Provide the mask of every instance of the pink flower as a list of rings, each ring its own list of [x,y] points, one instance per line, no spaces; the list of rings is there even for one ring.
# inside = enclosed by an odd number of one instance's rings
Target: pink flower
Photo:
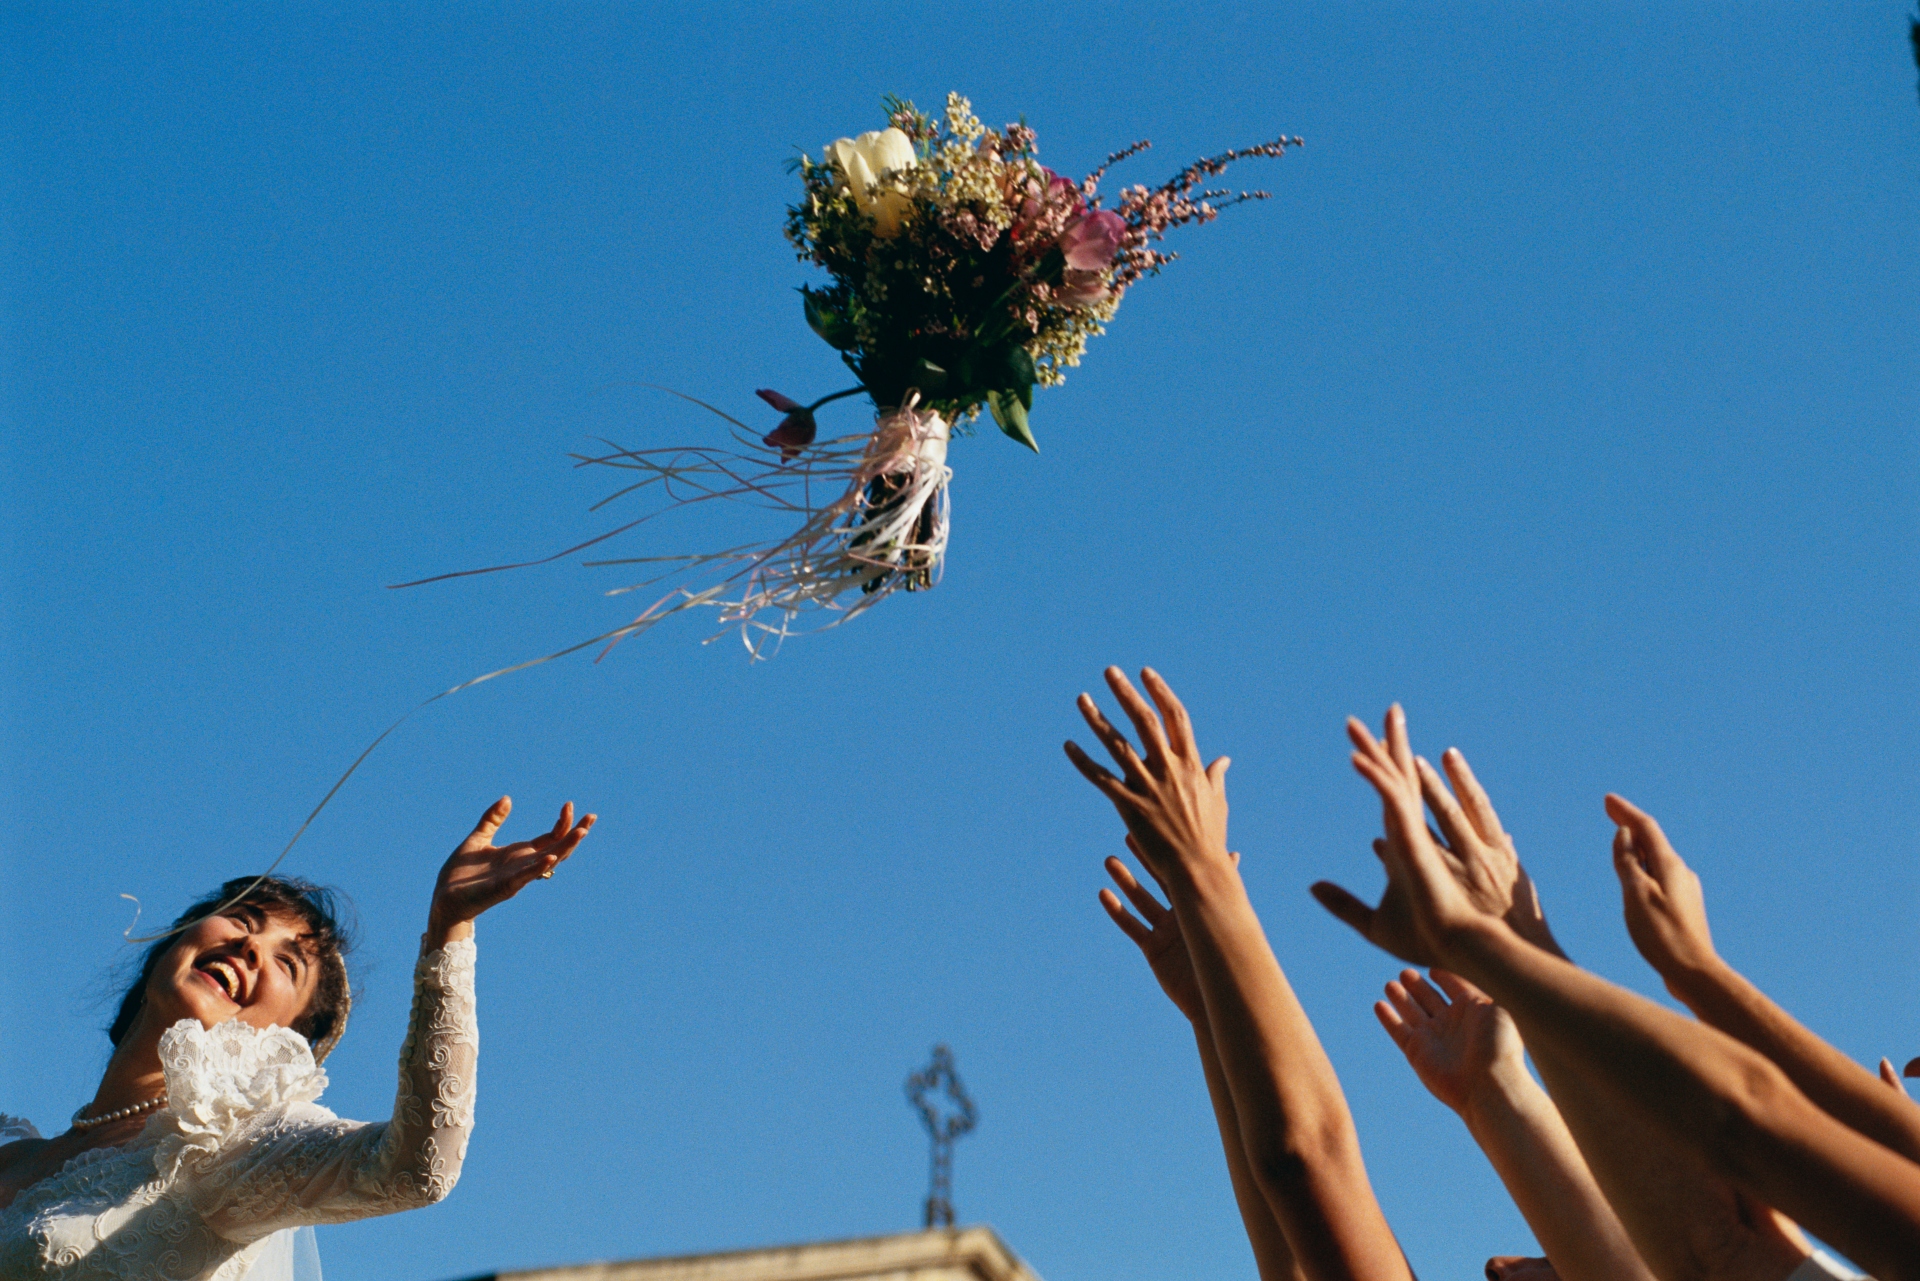
[[[1127,232],[1125,220],[1112,210],[1089,210],[1068,225],[1058,242],[1069,268],[1081,271],[1099,271],[1111,266]]]
[[[1054,300],[1063,305],[1072,306],[1082,306],[1098,302],[1108,294],[1104,271],[1068,268],[1061,283],[1055,287]]]
[[[790,461],[813,443],[817,432],[817,425],[811,410],[776,391],[761,389],[755,393],[774,408],[787,415],[775,429],[763,438],[763,444],[770,448],[780,448],[784,461]]]

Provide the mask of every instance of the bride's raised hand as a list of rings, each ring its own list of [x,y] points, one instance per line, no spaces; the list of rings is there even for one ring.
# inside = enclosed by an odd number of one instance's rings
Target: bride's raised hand
[[[533,879],[550,876],[555,867],[570,856],[594,825],[597,816],[589,813],[576,824],[572,802],[565,803],[552,830],[532,840],[497,846],[492,840],[512,810],[511,798],[502,797],[487,810],[474,830],[441,867],[434,891],[428,929],[431,946],[472,935],[471,921],[495,905],[513,897]]]

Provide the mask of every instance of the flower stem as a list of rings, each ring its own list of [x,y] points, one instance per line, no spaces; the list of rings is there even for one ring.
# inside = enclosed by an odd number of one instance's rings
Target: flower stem
[[[807,411],[810,412],[829,402],[851,396],[867,392],[868,390],[863,384],[824,396],[806,407]]]

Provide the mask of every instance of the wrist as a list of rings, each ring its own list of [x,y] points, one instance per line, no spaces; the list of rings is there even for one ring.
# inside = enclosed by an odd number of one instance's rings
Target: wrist
[[[1686,958],[1671,958],[1657,970],[1670,993],[1697,1014],[1699,1005],[1708,1003],[1714,994],[1728,988],[1731,971],[1716,953],[1709,951],[1702,956]]]
[[[430,910],[426,931],[423,936],[423,948],[428,951],[436,950],[450,943],[472,938],[474,931],[472,919],[443,912],[437,906]]]
[[[1482,1127],[1492,1124],[1499,1118],[1510,1116],[1518,1112],[1525,1097],[1536,1086],[1527,1070],[1522,1056],[1517,1055],[1495,1063],[1472,1084],[1455,1110],[1469,1129],[1477,1134]]]
[[[1535,943],[1523,939],[1512,927],[1502,920],[1483,916],[1474,916],[1462,922],[1450,925],[1436,942],[1439,964],[1477,983],[1477,974],[1483,964],[1494,959],[1504,948],[1517,946],[1540,951]]]

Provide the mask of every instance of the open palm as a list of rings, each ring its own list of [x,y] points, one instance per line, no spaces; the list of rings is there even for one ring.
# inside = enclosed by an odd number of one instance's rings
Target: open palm
[[[443,926],[472,921],[490,908],[514,896],[532,880],[548,874],[574,851],[593,826],[597,816],[589,813],[576,825],[572,802],[565,803],[552,830],[534,839],[497,847],[492,840],[512,810],[511,798],[503,797],[488,809],[477,826],[442,866],[434,893],[432,917]]]
[[[1505,1060],[1517,1063],[1524,1051],[1511,1018],[1475,987],[1444,969],[1434,969],[1432,983],[1410,968],[1386,987],[1387,1001],[1376,1003],[1375,1013],[1421,1081],[1436,1098],[1456,1112],[1464,1112],[1477,1088],[1492,1078],[1493,1070]]]

